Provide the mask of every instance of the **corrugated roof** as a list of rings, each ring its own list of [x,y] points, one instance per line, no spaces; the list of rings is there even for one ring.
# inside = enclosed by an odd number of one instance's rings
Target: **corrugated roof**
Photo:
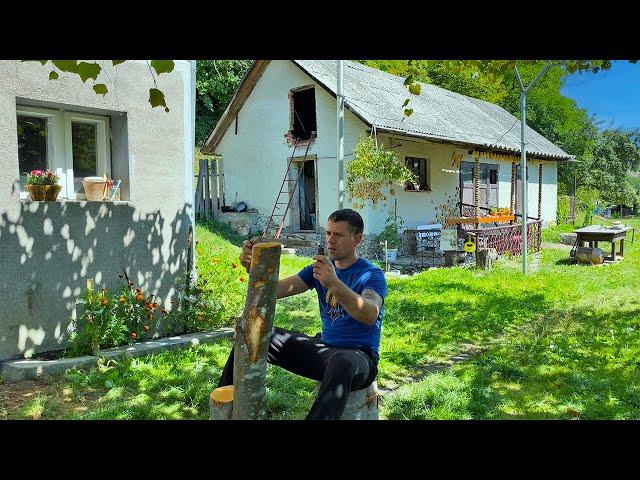
[[[434,85],[421,83],[421,94],[413,97],[409,106],[414,114],[405,118],[401,106],[409,95],[404,83],[405,79],[355,62],[345,61],[344,76],[344,94],[347,107],[371,126],[385,130],[429,139],[457,142],[509,152],[520,152],[520,122],[516,117],[497,105],[450,91]],[[298,66],[335,95],[336,88],[337,60],[293,60]],[[527,125],[526,133],[527,153],[536,156],[561,160],[574,158]]]

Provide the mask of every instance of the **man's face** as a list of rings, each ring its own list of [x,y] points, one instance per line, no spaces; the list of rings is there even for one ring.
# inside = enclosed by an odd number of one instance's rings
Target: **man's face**
[[[362,234],[354,234],[350,225],[344,221],[333,222],[332,220],[328,220],[326,230],[326,243],[329,257],[336,261],[342,260],[354,254],[356,247],[362,241]]]

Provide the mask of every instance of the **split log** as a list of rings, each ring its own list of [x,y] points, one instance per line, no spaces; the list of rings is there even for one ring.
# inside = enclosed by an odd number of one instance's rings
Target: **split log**
[[[493,264],[498,258],[497,250],[494,248],[489,248],[487,249],[478,249],[476,252],[476,265],[481,268],[486,270],[491,268]]]
[[[598,248],[582,247],[577,247],[575,255],[576,261],[580,263],[596,265],[602,264],[604,260],[604,254],[602,249]]]
[[[210,394],[210,420],[230,420],[233,406],[233,385],[226,386],[217,388]]]
[[[281,244],[277,242],[255,244],[252,248],[252,257],[249,275],[247,296],[243,313],[236,323],[234,345],[234,377],[232,419],[266,419],[266,371],[268,348],[273,329],[281,250]]]

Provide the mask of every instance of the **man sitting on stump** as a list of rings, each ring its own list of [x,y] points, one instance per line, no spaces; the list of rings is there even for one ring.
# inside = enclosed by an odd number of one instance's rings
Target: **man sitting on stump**
[[[313,288],[317,292],[322,323],[322,332],[313,337],[297,332],[275,327],[269,346],[268,362],[296,374],[321,382],[318,395],[306,419],[339,419],[344,411],[350,392],[368,387],[376,379],[384,299],[387,293],[386,279],[382,270],[356,254],[356,247],[361,243],[364,226],[362,217],[355,210],[343,209],[334,212],[329,216],[326,229],[326,241],[328,256],[316,254],[314,263],[304,268],[297,274],[278,281],[277,299],[299,294]],[[233,348],[222,372],[218,387],[233,385]],[[244,241],[240,260],[248,272],[251,262],[252,242]]]

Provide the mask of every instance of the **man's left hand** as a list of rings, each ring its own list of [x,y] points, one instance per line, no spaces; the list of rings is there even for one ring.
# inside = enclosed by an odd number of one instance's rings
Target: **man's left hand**
[[[336,274],[334,265],[330,261],[328,257],[323,255],[316,255],[314,258],[315,261],[313,265],[313,277],[317,279],[321,284],[324,287],[328,289],[338,281],[338,278]]]

